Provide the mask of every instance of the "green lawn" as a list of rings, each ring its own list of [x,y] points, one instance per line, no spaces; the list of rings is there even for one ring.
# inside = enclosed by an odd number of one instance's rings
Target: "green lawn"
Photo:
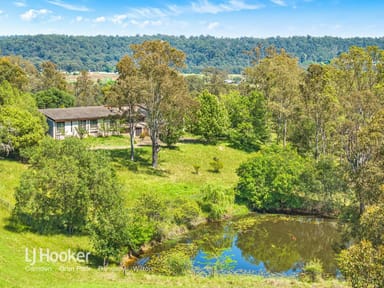
[[[301,283],[293,279],[265,279],[253,276],[222,276],[215,278],[204,278],[196,276],[174,277],[168,277],[153,275],[143,272],[130,272],[124,277],[119,267],[113,267],[114,271],[100,271],[97,267],[97,262],[92,256],[90,266],[74,263],[39,263],[32,267],[25,261],[25,249],[42,248],[60,252],[69,250],[76,251],[93,251],[86,236],[46,235],[40,235],[28,232],[15,232],[7,226],[11,210],[7,205],[0,203],[0,287],[346,287],[336,281],[322,283],[315,286]],[[150,147],[137,148],[138,164],[138,171],[133,171],[131,163],[126,160],[129,152],[126,148],[109,151],[118,171],[118,176],[123,184],[123,191],[129,203],[144,191],[158,191],[171,198],[180,195],[187,197],[193,197],[197,195],[201,186],[207,183],[213,183],[227,187],[234,186],[237,180],[235,170],[241,162],[252,155],[233,149],[224,144],[213,146],[208,146],[197,143],[195,144],[180,144],[174,149],[161,148],[160,157],[160,166],[158,171],[150,168]],[[0,200],[4,203],[14,204],[13,193],[18,184],[21,173],[26,169],[26,165],[18,162],[6,160],[0,160]],[[211,173],[209,163],[213,157],[218,157],[224,162],[224,167],[221,173]],[[105,145],[116,145],[116,141],[126,141],[126,138],[101,138]],[[199,175],[193,173],[193,164],[201,166]],[[44,269],[49,271],[32,271],[37,269]]]
[[[111,147],[116,148],[120,147],[124,148],[129,146],[130,144],[129,138],[122,135],[117,135],[119,136],[101,137],[88,137],[83,139],[83,141],[93,148],[109,148]]]
[[[246,153],[229,147],[225,144],[215,146],[211,146],[200,144],[179,144],[175,149],[163,148],[160,152],[160,158],[159,169],[155,170],[151,169],[151,151],[150,147],[143,147],[136,149],[138,165],[137,171],[132,170],[132,163],[127,160],[129,149],[114,150],[110,152],[117,168],[119,177],[124,186],[124,194],[131,198],[136,198],[138,194],[147,191],[151,192],[156,191],[162,193],[166,197],[174,197],[179,196],[192,197],[196,196],[202,186],[209,183],[219,185],[226,187],[233,187],[236,183],[238,178],[235,171],[239,164],[252,155]],[[214,157],[218,157],[223,163],[224,167],[220,173],[215,173],[211,171],[210,163]],[[196,174],[193,167],[195,165],[200,166],[199,174]]]

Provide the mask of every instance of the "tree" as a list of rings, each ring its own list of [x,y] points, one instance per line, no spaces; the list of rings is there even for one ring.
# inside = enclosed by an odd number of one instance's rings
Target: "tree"
[[[204,91],[198,98],[199,108],[196,113],[195,133],[202,136],[204,140],[210,143],[215,143],[218,139],[226,134],[229,127],[229,122],[228,113],[224,105],[218,100],[217,96],[213,95],[206,91]]]
[[[57,70],[57,65],[50,61],[46,61],[41,64],[42,71],[41,74],[41,79],[40,90],[47,90],[51,88],[56,88],[60,90],[66,91],[67,89],[67,83],[65,79],[65,76],[61,72]]]
[[[158,154],[160,150],[159,139],[161,128],[165,121],[165,112],[168,106],[184,107],[185,103],[184,99],[188,97],[188,91],[184,79],[178,71],[184,66],[185,57],[184,53],[172,47],[166,42],[158,40],[156,41],[146,41],[141,44],[134,44],[130,46],[133,52],[133,57],[137,62],[140,75],[148,84],[147,89],[148,93],[142,98],[143,103],[147,111],[147,116],[146,120],[149,127],[152,144],[152,167],[156,168],[158,165]]]
[[[274,145],[265,147],[257,153],[255,157],[242,164],[237,170],[237,173],[240,178],[236,188],[238,200],[246,203],[252,208],[262,210],[275,210],[290,208],[301,208],[303,203],[302,199],[303,193],[301,177],[305,171],[305,160],[288,146],[284,147]]]
[[[225,102],[231,124],[230,139],[234,146],[238,148],[250,151],[259,149],[261,145],[266,143],[269,139],[269,132],[266,101],[263,95],[258,92],[254,91],[244,96],[237,93],[232,93],[223,97]]]
[[[177,107],[172,107],[174,108],[169,109],[165,114],[166,121],[162,127],[160,132],[159,135],[159,139],[163,142],[169,147],[177,143],[184,133],[184,115],[177,110]]]
[[[109,163],[108,157],[104,153],[89,150],[81,140],[74,138],[68,138],[62,141],[57,141],[47,137],[32,153],[29,161],[31,166],[21,177],[20,184],[15,194],[16,202],[14,210],[14,216],[23,223],[29,225],[34,230],[44,233],[66,231],[70,234],[86,230],[86,224],[93,221],[97,224],[101,217],[112,219],[115,212],[111,211],[113,207],[119,207],[121,200],[114,170]]]
[[[303,131],[298,133],[298,137],[304,138],[302,133],[309,133],[308,129],[303,129],[306,124],[304,122],[308,120],[314,128],[314,156],[317,160],[321,155],[325,155],[328,151],[335,143],[330,142],[334,135],[336,128],[336,121],[337,117],[340,113],[338,100],[336,96],[336,92],[331,82],[332,72],[331,67],[318,64],[311,64],[308,68],[301,86],[301,99],[302,101],[299,109],[302,110],[301,119],[298,119],[299,124],[297,129]],[[313,134],[306,137],[307,138],[311,138]]]
[[[188,88],[190,94],[197,97],[200,94],[204,91],[204,80],[202,76],[200,75],[189,75],[185,76],[185,81],[187,82]]]
[[[74,104],[75,100],[74,96],[70,94],[65,91],[59,90],[56,88],[50,88],[50,89],[38,92],[33,95],[36,100],[38,108],[40,109],[51,108],[57,108],[72,107]]]
[[[268,107],[271,109],[277,135],[278,142],[282,141],[284,147],[287,143],[287,139],[289,127],[289,123],[294,115],[295,107],[299,93],[299,87],[302,71],[298,64],[297,60],[289,55],[282,49],[280,53],[277,53],[276,49],[271,47],[266,50],[267,57],[255,63],[255,65],[245,69],[245,73],[247,81],[261,90],[266,98]]]
[[[139,77],[138,70],[133,58],[126,55],[117,63],[117,68],[119,75],[115,85],[113,87],[112,93],[109,93],[109,101],[116,104],[121,108],[124,106],[124,110],[123,117],[126,118],[129,126],[130,142],[130,159],[134,162],[134,147],[135,127],[140,118],[140,111],[138,108],[140,101],[144,96],[146,92],[145,87],[145,82]]]
[[[11,60],[5,57],[1,57],[3,58],[0,58],[0,84],[6,81],[19,90],[24,91],[28,90],[27,89],[28,83],[28,78],[26,74],[19,66],[14,64],[9,61]]]
[[[34,64],[30,61],[23,58],[19,56],[10,55],[10,56],[3,57],[10,62],[10,63],[19,67],[22,69],[26,76],[28,81],[27,81],[26,85],[22,85],[22,87],[18,86],[17,87],[23,91],[28,91],[33,92],[33,93],[37,91],[39,84],[39,73]],[[21,78],[21,82],[25,82],[26,81]]]
[[[122,197],[115,190],[112,194],[106,193],[98,196],[102,196],[98,200],[97,207],[92,216],[92,220],[87,223],[86,228],[90,235],[91,243],[98,254],[104,258],[104,266],[108,265],[108,259],[113,256],[116,260],[119,255],[127,253],[128,250],[133,248],[131,243],[136,240],[129,234],[130,228],[129,216],[123,204]]]
[[[339,142],[343,156],[349,166],[348,172],[350,183],[355,192],[355,195],[360,207],[360,214],[364,213],[365,205],[375,200],[369,199],[372,191],[378,190],[371,185],[382,182],[376,180],[377,173],[372,174],[373,171],[380,171],[375,167],[380,157],[380,148],[383,142],[383,99],[384,93],[383,88],[384,58],[384,51],[380,50],[376,47],[369,47],[365,48],[351,47],[349,53],[344,53],[334,60],[333,65],[336,69],[334,77],[336,90],[339,100],[344,108],[342,117],[339,122],[338,128]]]
[[[0,143],[8,147],[8,152],[13,150],[17,154],[24,148],[28,148],[38,143],[44,136],[45,128],[40,117],[35,115],[28,111],[14,106],[0,106]]]
[[[37,110],[35,101],[30,94],[21,92],[16,88],[11,86],[6,80],[0,86],[0,149],[7,155],[12,151],[18,154],[21,149],[30,147],[38,143],[44,136],[46,125],[42,115]]]
[[[205,89],[209,91],[212,94],[219,97],[220,95],[225,93],[227,92],[227,88],[225,82],[228,76],[228,73],[224,71],[214,67],[208,67],[202,70],[203,73],[205,82]]]
[[[91,79],[88,71],[82,70],[76,80],[74,90],[75,98],[76,98],[75,102],[76,106],[90,106],[99,105],[103,103],[100,88],[99,90],[97,86]]]

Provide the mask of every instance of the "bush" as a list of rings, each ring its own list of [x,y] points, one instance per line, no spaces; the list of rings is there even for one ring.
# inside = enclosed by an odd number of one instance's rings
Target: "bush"
[[[301,273],[302,280],[310,282],[316,282],[321,280],[322,279],[323,267],[321,261],[318,259],[314,259],[305,264],[305,266],[303,268],[302,275]]]
[[[127,235],[129,240],[130,248],[134,250],[134,251],[138,251],[142,245],[149,243],[153,239],[156,232],[156,228],[154,223],[148,220],[148,218],[134,212],[131,212],[128,217],[127,230]]]
[[[212,162],[209,163],[212,168],[212,171],[216,173],[219,173],[222,168],[223,170],[223,164],[220,160],[219,158],[215,157],[214,157]]]
[[[110,163],[110,158],[103,152],[90,151],[81,140],[74,138],[68,138],[62,141],[46,138],[33,150],[28,151],[30,166],[21,176],[20,184],[15,193],[16,204],[14,210],[14,216],[19,219],[33,219],[27,223],[32,229],[42,233],[64,231],[71,233],[84,231],[86,224],[93,220],[100,211],[108,210],[112,211],[121,204],[120,187],[116,178],[115,171]],[[113,206],[114,201],[118,202]]]
[[[168,208],[167,210],[168,204],[165,200],[160,193],[154,192],[144,192],[137,200],[136,209],[136,213],[141,215],[145,215],[149,220],[156,221],[166,221],[169,217],[168,212]]]
[[[295,209],[303,207],[303,196],[305,193],[305,186],[302,180],[302,176],[306,169],[305,164],[305,160],[295,151],[289,147],[284,147],[275,145],[265,147],[257,153],[255,157],[240,165],[236,172],[240,178],[236,188],[237,196],[238,201],[246,204],[252,208],[263,210]]]
[[[384,244],[384,205],[382,204],[380,205],[368,206],[365,211],[362,215],[360,219],[360,233],[362,238],[367,239],[372,242],[373,245],[377,245]]]
[[[192,200],[185,200],[179,199],[175,201],[175,206],[176,206],[173,210],[174,218],[177,225],[185,225],[189,228],[193,227],[193,223],[197,221],[201,215],[201,210],[197,202]]]
[[[169,276],[180,276],[188,274],[192,271],[192,264],[191,257],[195,254],[196,250],[196,246],[192,244],[185,245],[179,244],[173,248],[166,251],[161,252],[158,254],[151,257],[147,264],[151,269],[152,272]]]
[[[222,219],[224,215],[228,213],[234,202],[234,195],[233,190],[229,189],[224,189],[224,188],[211,185],[207,185],[202,188],[201,192],[203,193],[202,200],[200,204],[201,207],[204,212],[208,213],[208,220],[217,220]]]
[[[182,135],[184,134],[182,122],[178,124],[180,125],[173,124],[167,125],[160,132],[159,139],[163,142],[169,147],[171,147],[176,144],[177,144]]]
[[[384,246],[382,245],[377,248],[374,247],[370,241],[363,240],[359,243],[352,246],[348,249],[342,251],[337,258],[338,265],[340,270],[347,280],[351,283],[353,288],[374,287],[384,287]]]

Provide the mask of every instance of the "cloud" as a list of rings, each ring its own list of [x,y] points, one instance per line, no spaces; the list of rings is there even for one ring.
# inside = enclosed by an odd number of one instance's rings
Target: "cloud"
[[[115,24],[122,24],[125,19],[129,17],[128,16],[124,14],[120,14],[122,15],[116,15],[112,17],[111,21]]]
[[[126,13],[127,17],[137,19],[143,19],[158,18],[165,17],[170,15],[169,11],[165,10],[166,9],[154,8],[132,8],[127,14]]]
[[[26,7],[27,6],[25,2],[23,1],[17,1],[12,3],[17,7]]]
[[[75,19],[76,22],[81,22],[85,19],[81,16],[77,16]]]
[[[107,19],[103,16],[99,17],[98,17],[95,19],[94,20],[95,23],[101,23],[106,22]]]
[[[158,26],[159,21],[143,21],[148,20],[156,18],[157,19],[165,18],[178,15],[182,13],[183,11],[182,7],[176,6],[177,5],[172,5],[165,8],[146,7],[140,8],[133,8],[129,9],[127,13],[123,14],[118,14],[109,19],[112,23],[117,24],[121,24],[126,25],[125,20],[131,20],[130,23],[131,24],[142,27],[151,26]],[[132,20],[136,20],[133,23]]]
[[[58,16],[52,16],[49,18],[49,22],[56,22],[60,21],[64,19],[62,16],[56,15]]]
[[[31,9],[20,15],[21,19],[25,21],[30,21],[41,16],[43,16],[52,13],[52,11],[46,9],[34,10],[36,9]]]
[[[208,30],[213,30],[219,27],[220,25],[220,23],[218,22],[212,22],[208,24]]]
[[[258,4],[248,4],[241,0],[229,0],[229,1],[218,4],[214,4],[210,2],[208,1],[210,0],[200,0],[197,2],[192,2],[192,10],[195,12],[205,14],[216,14],[224,12],[229,12],[245,10],[257,10],[262,8],[265,6]],[[278,1],[280,0],[276,0],[274,1]]]
[[[158,27],[163,25],[163,22],[159,20],[155,21],[148,20],[142,21],[132,20],[129,22],[133,25],[137,26],[141,28],[145,28],[149,26],[154,26]]]
[[[284,0],[270,0],[271,2],[277,5],[282,6],[287,6],[287,5]]]
[[[85,6],[80,6],[69,4],[59,0],[54,0],[52,1],[46,1],[49,3],[56,6],[69,10],[73,11],[86,12],[90,11],[90,9]]]

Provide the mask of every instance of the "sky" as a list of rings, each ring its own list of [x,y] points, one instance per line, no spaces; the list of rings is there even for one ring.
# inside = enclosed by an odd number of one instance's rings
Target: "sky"
[[[150,0],[146,1],[134,0],[23,0],[0,0],[0,35],[25,35],[48,34],[83,35],[118,35],[122,36],[159,34],[192,36],[205,35],[233,38],[247,36],[264,38],[278,36],[284,37],[291,36],[301,36],[376,37],[384,36],[384,0],[365,1],[345,0],[191,0]]]

